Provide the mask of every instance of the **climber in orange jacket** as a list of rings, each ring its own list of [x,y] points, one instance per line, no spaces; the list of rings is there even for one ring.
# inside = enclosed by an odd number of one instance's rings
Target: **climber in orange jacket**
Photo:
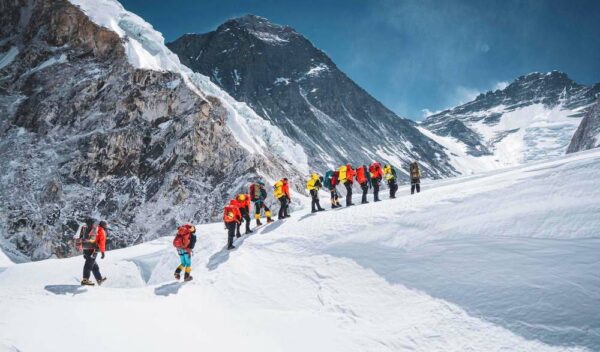
[[[249,234],[253,232],[250,229],[250,194],[238,194],[235,199],[236,205],[239,208],[243,222],[245,222],[246,226],[245,234]],[[241,222],[237,224],[236,233],[236,237],[241,237],[241,232],[240,230],[241,226]]]
[[[286,206],[285,204],[284,216],[285,218],[290,217],[289,210],[289,206],[291,202],[291,197],[290,192],[288,179],[283,177],[282,182],[283,184],[282,189],[287,199]]]
[[[371,180],[370,173],[366,165],[362,165],[356,169],[356,179],[360,186],[363,192],[362,195],[362,199],[361,204],[365,204],[368,203],[367,198],[368,190],[371,186]]]
[[[99,251],[101,254],[101,259],[105,258],[106,231],[108,226],[106,221],[100,221],[94,230],[92,227],[89,232],[85,234],[82,234],[82,245],[85,262],[83,270],[83,278],[81,282],[81,285],[93,286],[95,284],[89,280],[91,272],[94,276],[99,286],[108,278],[101,276],[98,264],[95,262]]]
[[[224,207],[224,213],[223,218],[225,226],[228,231],[228,235],[227,248],[229,250],[236,248],[233,245],[233,239],[236,231],[237,225],[242,221],[242,216],[238,207],[235,200],[231,200],[229,205]]]

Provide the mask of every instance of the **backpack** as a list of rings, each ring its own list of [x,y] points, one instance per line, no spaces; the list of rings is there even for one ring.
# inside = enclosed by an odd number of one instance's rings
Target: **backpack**
[[[183,226],[178,227],[178,230],[176,235],[173,241],[173,246],[178,249],[186,249],[189,247],[191,239],[190,240],[191,234],[190,230],[188,226],[183,225]]]
[[[361,184],[366,182],[369,180],[367,180],[365,167],[362,166],[356,169],[356,177],[357,181]]]
[[[339,178],[339,173],[338,171],[334,171],[333,174],[333,176],[331,180],[331,186],[334,187],[338,184]]]
[[[73,238],[73,243],[76,249],[76,250],[81,251],[84,249],[84,241],[85,241],[89,240],[91,231],[92,231],[93,226],[89,226],[91,225],[87,223],[81,224],[76,234]]]
[[[347,176],[347,167],[344,165],[339,168],[338,181],[345,181]]]
[[[375,162],[376,163],[371,164],[369,168],[370,174],[371,174],[371,178],[381,178],[382,174],[381,169],[381,167],[379,163]]]
[[[331,170],[326,172],[323,183],[325,188],[330,189],[332,184],[333,176],[333,170],[332,172]]]
[[[419,169],[418,165],[411,165],[410,170],[412,180],[413,179],[418,179],[420,177],[419,173]]]

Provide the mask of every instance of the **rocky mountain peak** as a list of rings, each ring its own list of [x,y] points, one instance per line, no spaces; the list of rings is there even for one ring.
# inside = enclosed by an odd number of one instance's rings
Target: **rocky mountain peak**
[[[302,146],[309,156],[310,166],[318,171],[348,163],[368,163],[377,160],[393,163],[399,168],[405,169],[404,163],[414,159],[424,161],[424,173],[431,177],[440,177],[455,174],[453,169],[440,146],[420,133],[411,121],[400,118],[361,88],[342,72],[326,54],[317,48],[306,38],[290,27],[276,25],[261,17],[249,15],[230,20],[212,32],[191,37],[184,36],[167,45],[187,67],[206,76],[238,100],[246,103],[263,118],[277,126],[290,138]]]
[[[263,42],[272,45],[283,45],[300,36],[291,27],[275,24],[263,17],[251,14],[246,15],[228,20],[217,28],[215,33],[220,34],[228,33],[233,34],[234,37],[241,34],[237,32],[244,32]]]

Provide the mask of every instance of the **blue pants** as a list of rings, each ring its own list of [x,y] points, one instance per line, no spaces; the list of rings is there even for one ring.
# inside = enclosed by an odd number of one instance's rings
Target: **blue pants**
[[[179,249],[178,248],[178,253],[180,260],[180,262],[181,266],[186,267],[191,267],[191,259],[190,255],[187,251]]]

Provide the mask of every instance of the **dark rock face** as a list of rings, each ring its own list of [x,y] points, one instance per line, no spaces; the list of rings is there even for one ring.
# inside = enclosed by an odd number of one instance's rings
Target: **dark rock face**
[[[245,102],[264,118],[271,121],[288,136],[303,146],[308,155],[310,166],[318,170],[338,166],[343,163],[364,164],[376,159],[390,162],[405,171],[408,165],[400,165],[414,159],[421,162],[426,175],[436,178],[456,174],[442,147],[419,132],[411,121],[398,117],[358,86],[335,66],[330,58],[290,27],[273,24],[261,17],[248,15],[223,23],[216,31],[201,35],[191,34],[185,35],[168,45],[184,64],[195,71],[208,76],[236,99]]]
[[[568,148],[567,153],[572,153],[590,149],[600,147],[600,97],[593,106],[586,114],[574,135]]]
[[[258,165],[268,175],[290,168],[270,161],[271,157],[250,155],[237,142],[226,125],[226,112],[217,98],[201,98],[186,85],[178,74],[135,69],[128,62],[119,35],[93,23],[76,7],[64,0],[0,0],[0,57],[6,59],[8,54],[18,52],[13,61],[7,60],[0,70],[0,167],[3,171],[0,177],[0,241],[4,251],[16,258],[38,260],[53,255],[60,257],[75,254],[70,242],[79,222],[89,216],[108,221],[112,230],[109,237],[109,248],[117,248],[171,233],[176,224],[186,221],[201,222],[220,219],[222,204],[255,177]]]
[[[589,86],[580,85],[569,78],[565,73],[555,71],[547,73],[533,73],[520,77],[503,89],[480,94],[475,100],[457,107],[430,116],[422,123],[424,127],[441,136],[452,136],[467,145],[469,155],[480,156],[493,154],[495,145],[517,130],[510,127],[503,131],[499,126],[505,115],[536,104],[541,104],[548,110],[558,107],[574,120],[582,117],[600,91],[600,84]],[[567,143],[573,132],[572,124],[564,123],[563,126],[556,126],[553,131],[544,131],[539,128],[530,128],[526,137],[526,144],[535,144],[537,139],[550,138],[555,141],[553,150],[547,153],[556,153],[558,148],[564,153]],[[486,139],[472,126],[479,125],[495,133]],[[532,153],[534,159],[545,154],[544,150],[537,150]],[[457,120],[463,123],[457,126]]]

